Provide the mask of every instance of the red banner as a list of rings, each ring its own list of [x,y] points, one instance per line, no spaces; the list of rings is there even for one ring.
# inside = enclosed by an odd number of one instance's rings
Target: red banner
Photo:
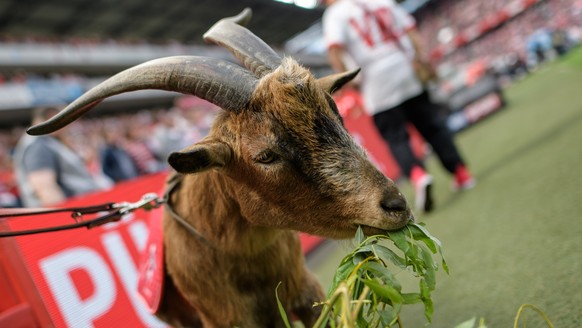
[[[137,296],[136,289],[139,259],[148,235],[147,223],[149,214],[142,209],[124,217],[121,221],[108,224],[88,230],[81,229],[25,236],[16,238],[22,257],[46,308],[55,326],[60,327],[117,327],[122,320],[124,327],[165,327],[165,325],[149,314]],[[165,174],[157,174],[121,184],[109,191],[70,200],[60,206],[84,206],[107,202],[138,201],[146,192],[159,192],[163,186]],[[38,227],[40,217],[25,217],[11,220],[10,226],[15,230],[34,227]],[[65,213],[42,216],[42,226],[72,223]]]

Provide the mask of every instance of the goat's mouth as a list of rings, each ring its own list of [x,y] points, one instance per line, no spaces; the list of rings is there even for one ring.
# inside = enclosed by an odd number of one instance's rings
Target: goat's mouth
[[[366,236],[381,235],[382,235],[386,234],[387,230],[385,230],[377,228],[371,226],[363,225],[359,225],[359,226],[362,230]]]
[[[403,217],[395,222],[389,222],[391,223],[383,222],[378,222],[356,223],[354,228],[360,227],[366,236],[379,235],[386,234],[386,232],[399,230],[403,228],[408,224],[414,222],[414,217],[411,213]]]

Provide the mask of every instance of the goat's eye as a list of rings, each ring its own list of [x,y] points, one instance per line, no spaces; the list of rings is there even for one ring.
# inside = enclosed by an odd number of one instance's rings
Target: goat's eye
[[[268,151],[264,151],[258,155],[255,159],[258,162],[264,164],[269,164],[274,162],[279,158],[277,154],[271,151],[267,150]]]

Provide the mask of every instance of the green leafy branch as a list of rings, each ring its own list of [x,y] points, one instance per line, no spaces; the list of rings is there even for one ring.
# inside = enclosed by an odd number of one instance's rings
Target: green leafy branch
[[[365,236],[362,230],[358,228],[355,238],[357,246],[354,250],[342,259],[333,279],[326,301],[313,305],[323,307],[321,315],[312,328],[330,327],[337,328],[382,327],[402,326],[399,314],[403,305],[424,303],[426,322],[431,323],[434,310],[432,294],[436,286],[436,273],[438,266],[432,255],[440,254],[441,266],[448,275],[449,270],[442,253],[440,241],[431,235],[423,224],[411,223],[401,230],[389,232],[385,235]],[[404,293],[400,283],[388,268],[389,263],[402,270],[410,272],[413,276],[419,279],[419,292]],[[531,308],[543,318],[549,328],[554,327],[544,312],[531,304],[522,304],[515,318],[514,327],[516,328],[525,308]],[[475,317],[456,326],[456,328],[474,328],[476,323]],[[292,327],[287,318],[286,313],[277,296],[280,312],[287,328]],[[487,328],[482,317],[476,325],[480,328]]]
[[[413,223],[400,230],[389,232],[385,235],[377,235],[366,237],[361,229],[357,230],[355,239],[358,246],[342,260],[337,270],[328,294],[328,300],[318,305],[323,306],[322,315],[313,327],[319,328],[328,325],[332,327],[390,327],[396,324],[402,326],[399,316],[402,305],[423,303],[425,308],[425,317],[430,323],[434,309],[431,294],[436,286],[436,273],[438,266],[432,255],[439,253],[441,260],[441,265],[448,274],[448,268],[442,253],[440,241],[431,235],[423,225]],[[388,268],[390,263],[401,269],[411,272],[414,276],[419,278],[419,292],[403,293],[401,284]],[[388,246],[395,246],[396,251],[392,249]]]

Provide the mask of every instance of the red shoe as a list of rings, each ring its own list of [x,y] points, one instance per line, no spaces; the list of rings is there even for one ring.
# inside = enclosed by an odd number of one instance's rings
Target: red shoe
[[[472,189],[476,184],[476,180],[472,176],[465,165],[459,164],[455,172],[454,177],[453,186],[453,190],[458,191]]]

